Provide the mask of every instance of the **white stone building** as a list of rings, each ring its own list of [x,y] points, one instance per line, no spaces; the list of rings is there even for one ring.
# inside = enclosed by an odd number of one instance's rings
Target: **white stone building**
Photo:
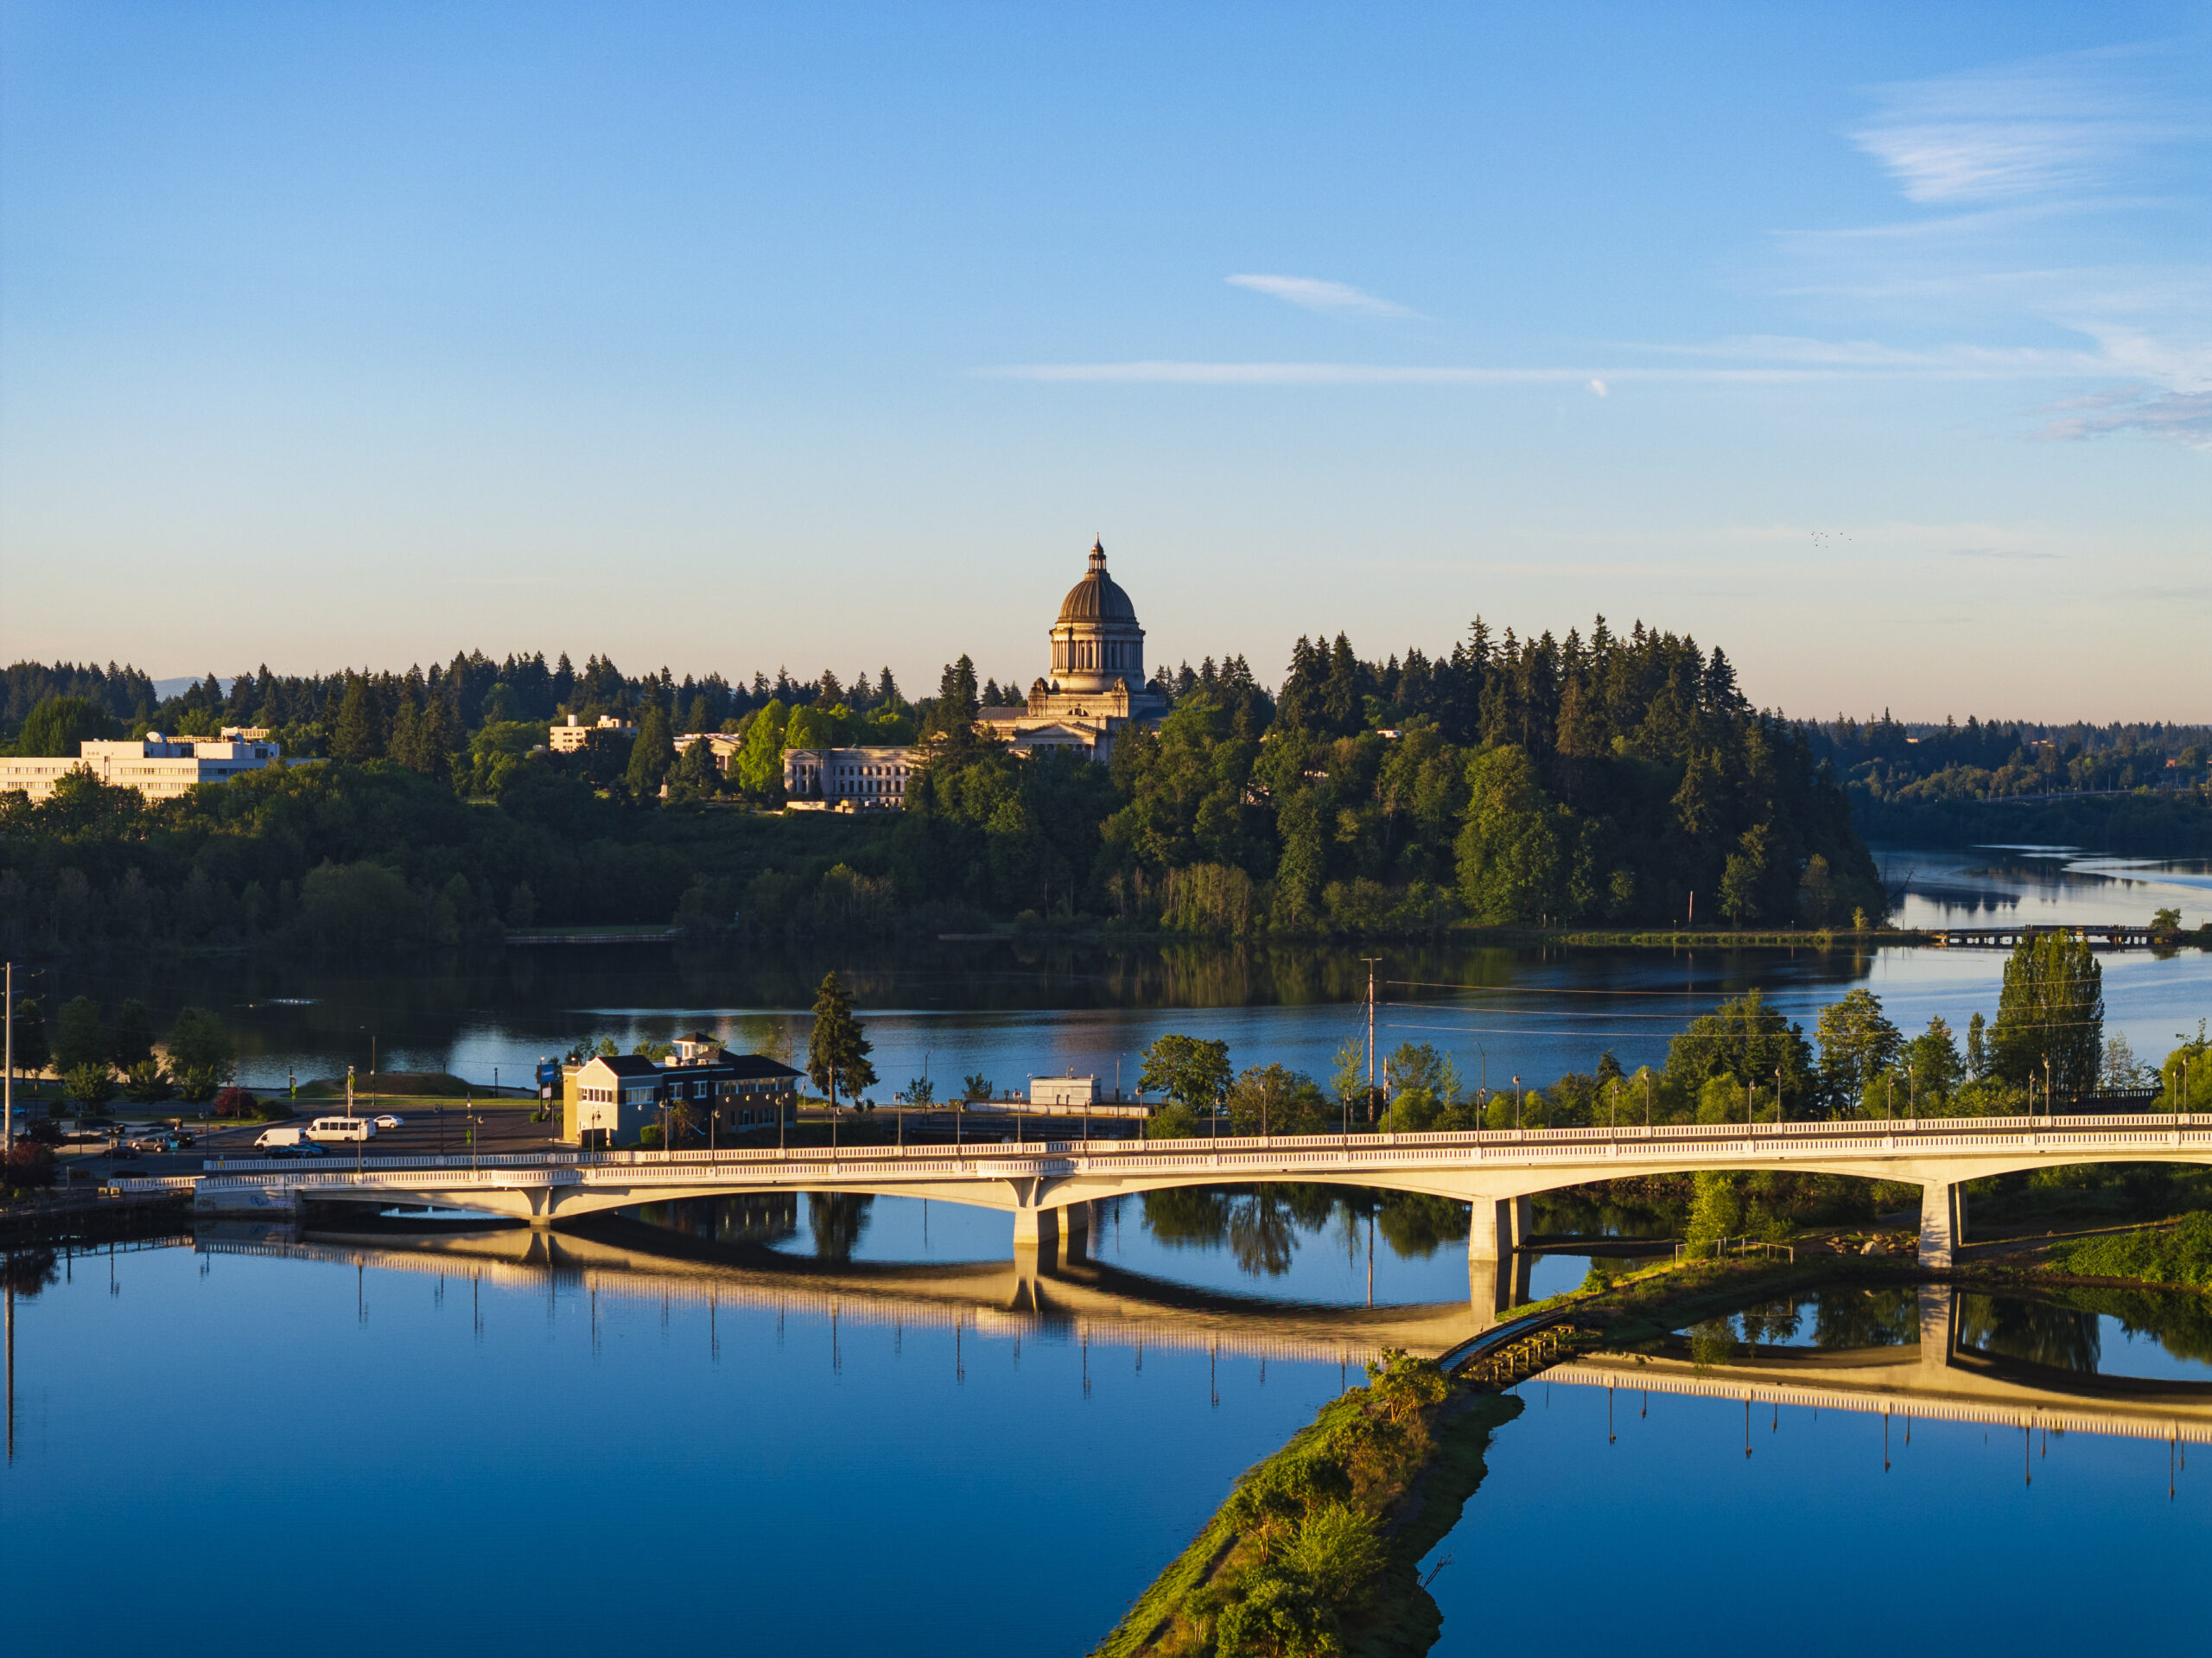
[[[784,756],[784,785],[790,809],[854,812],[903,808],[908,780],[923,757],[918,747],[907,746],[867,746],[854,747],[785,750]]]
[[[226,727],[219,738],[168,737],[151,731],[140,740],[83,741],[79,757],[0,757],[0,792],[22,790],[35,802],[50,797],[59,778],[81,765],[106,783],[136,788],[149,799],[177,797],[200,784],[225,782],[245,772],[260,770],[280,757],[281,750],[261,728]]]

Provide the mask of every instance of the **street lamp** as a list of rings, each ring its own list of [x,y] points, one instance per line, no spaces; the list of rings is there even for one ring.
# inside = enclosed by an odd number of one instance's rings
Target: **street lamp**
[[[1521,1090],[1521,1078],[1516,1073],[1512,1078],[1516,1097],[1516,1133],[1521,1132],[1522,1125],[1522,1102]]]

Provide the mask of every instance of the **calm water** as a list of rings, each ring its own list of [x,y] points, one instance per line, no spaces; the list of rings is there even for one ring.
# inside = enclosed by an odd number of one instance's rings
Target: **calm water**
[[[1560,1607],[1571,1605],[1576,1642],[1649,1655],[1855,1655],[1872,1650],[2026,1655],[2202,1650],[2201,1564],[2212,1534],[2212,1379],[2202,1299],[2136,1297],[2125,1314],[2009,1298],[1961,1296],[1957,1333],[1967,1367],[1938,1384],[1969,1396],[1984,1385],[2005,1390],[2000,1422],[1938,1420],[1917,1376],[1917,1298],[1910,1291],[1814,1296],[1724,1321],[1738,1348],[1711,1340],[1721,1320],[1686,1333],[1704,1361],[1690,1375],[1735,1396],[1688,1397],[1624,1379],[1614,1388],[1538,1377],[1516,1389],[1527,1407],[1492,1439],[1486,1477],[1450,1535],[1423,1562],[1446,1619],[1439,1653],[1529,1649],[1557,1637]],[[1851,1356],[1833,1372],[1873,1390],[1859,1410],[1741,1398],[1776,1363],[1819,1366],[1829,1352]],[[2022,1432],[2018,1415],[2105,1409],[2104,1428]],[[2186,1411],[2200,1444],[2173,1444],[2173,1419]],[[1897,1384],[1870,1383],[1889,1350]]]
[[[1300,1299],[1255,1299],[1224,1244],[1163,1244],[1133,1211],[1103,1229],[1096,1265],[1028,1292],[983,1237],[931,1226],[926,1255],[869,1262],[818,1248],[808,1206],[728,1201],[546,1241],[522,1231],[352,1238],[209,1229],[193,1245],[12,1266],[15,1439],[0,1483],[0,1574],[16,1651],[226,1653],[255,1647],[280,1600],[294,1638],[320,1654],[645,1651],[677,1642],[760,1651],[1080,1654],[1203,1524],[1241,1469],[1272,1452],[1342,1386],[1375,1331],[1455,1309],[1363,1304],[1316,1228]],[[1876,1646],[2056,1654],[2109,1636],[2123,1608],[2130,1650],[2194,1650],[2202,1629],[2194,1571],[2212,1536],[2212,1496],[2163,1439],[1896,1417],[1848,1412],[1538,1381],[1491,1445],[1488,1475],[1430,1560],[1450,1654],[1541,1642],[1571,1604],[1579,1638],[1653,1653],[1857,1653]],[[2059,1410],[2113,1377],[2178,1381],[2200,1413],[2212,1394],[2202,1310],[2139,1296],[2111,1310],[1961,1298],[1956,1351]],[[1921,1309],[1911,1291],[1807,1296],[1690,1330],[1672,1344],[1705,1380],[1844,1352],[1857,1378],[1891,1361],[1908,1391],[1916,1373]],[[877,1203],[860,1231],[881,1256],[918,1236],[919,1204]],[[1789,1616],[1740,1617],[1747,1585],[1786,1598]],[[1443,1280],[1418,1256],[1388,1283],[1402,1293]],[[1840,1573],[1880,1570],[1879,1591],[1851,1588]],[[1891,1559],[1940,1550],[1940,1572]]]
[[[217,1005],[245,1038],[244,1080],[264,1087],[376,1062],[386,1070],[448,1070],[480,1083],[526,1081],[537,1060],[584,1036],[611,1035],[622,1047],[704,1026],[734,1045],[803,1057],[814,985],[833,966],[849,979],[874,1044],[881,1101],[926,1073],[943,1096],[972,1073],[1018,1089],[1033,1076],[1081,1071],[1134,1089],[1141,1049],[1167,1030],[1227,1040],[1236,1065],[1276,1060],[1325,1077],[1340,1044],[1363,1037],[1366,969],[1357,951],[1177,945],[1116,949],[931,943],[769,951],[690,951],[664,947],[511,949],[486,961],[392,972],[313,962],[60,965],[49,973],[54,994],[144,997],[161,1016],[188,1000]],[[1567,1070],[1589,1070],[1608,1048],[1626,1065],[1662,1062],[1669,1038],[1718,1000],[1757,987],[1808,1026],[1820,1007],[1857,985],[1875,989],[1898,1025],[1915,1031],[1939,1013],[1961,1032],[1974,1012],[1994,1015],[2004,956],[1996,951],[1893,948],[1868,951],[1642,950],[1552,951],[1422,946],[1379,949],[1377,1045],[1427,1040],[1452,1053],[1468,1083],[1541,1085]],[[2206,912],[2212,880],[2207,864],[2147,864],[2031,850],[1881,853],[1891,880],[1905,889],[1898,919],[1916,926],[2002,919],[2145,922],[2157,907],[2177,905],[2191,923]],[[2190,949],[2164,961],[2141,950],[2104,956],[2108,1026],[2154,1061],[2212,1010],[2212,955]]]

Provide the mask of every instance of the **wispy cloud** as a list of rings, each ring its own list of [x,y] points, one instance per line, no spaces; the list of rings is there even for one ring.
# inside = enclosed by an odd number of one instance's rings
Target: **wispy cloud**
[[[2190,124],[2174,118],[2130,71],[2139,54],[2102,50],[1881,88],[1881,108],[1852,137],[1895,176],[1908,199],[1932,203],[1996,200],[2094,189],[2107,182],[2128,157],[2140,150],[2189,135]]]
[[[1839,377],[1835,371],[1769,369],[1606,369],[1597,374],[1589,367],[1507,367],[1304,362],[1217,362],[1173,360],[998,365],[975,371],[985,378],[1045,382],[1230,385],[1487,385],[1576,384],[1595,389],[1610,380],[1789,381]]]
[[[1319,312],[1416,320],[1421,314],[1344,283],[1331,280],[1270,274],[1236,274],[1224,278],[1229,284],[1264,294],[1305,309]]]
[[[982,378],[1054,383],[1109,383],[1211,385],[1494,385],[1575,384],[1605,397],[1614,384],[1666,382],[1750,384],[1899,378],[1952,379],[2044,379],[2080,378],[2091,359],[2069,353],[1937,353],[1838,351],[1785,355],[1780,364],[1715,347],[1683,347],[1684,354],[1751,357],[1753,361],[1697,366],[1604,365],[1554,366],[1431,365],[1314,362],[1250,362],[1151,359],[1116,362],[1001,365],[974,370]]]
[[[2176,393],[2133,386],[2064,405],[2077,411],[2048,422],[2037,435],[2049,441],[2079,441],[2120,433],[2138,433],[2178,441],[2189,447],[2212,454],[2212,393]]]

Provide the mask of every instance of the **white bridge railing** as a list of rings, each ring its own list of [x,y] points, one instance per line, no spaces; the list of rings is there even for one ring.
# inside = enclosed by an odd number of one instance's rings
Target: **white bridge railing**
[[[210,1159],[203,1188],[272,1184],[303,1188],[508,1189],[549,1185],[658,1185],[855,1178],[996,1180],[1089,1173],[1124,1175],[1218,1169],[1226,1173],[1514,1166],[1666,1161],[1705,1154],[1785,1161],[2049,1152],[2212,1148],[2212,1115],[2133,1114],[2106,1117],[1983,1118],[1671,1125],[1394,1134],[1374,1134],[997,1143],[950,1147],[941,1144],[653,1152],[556,1152],[489,1156],[366,1157],[316,1168],[292,1159]]]

